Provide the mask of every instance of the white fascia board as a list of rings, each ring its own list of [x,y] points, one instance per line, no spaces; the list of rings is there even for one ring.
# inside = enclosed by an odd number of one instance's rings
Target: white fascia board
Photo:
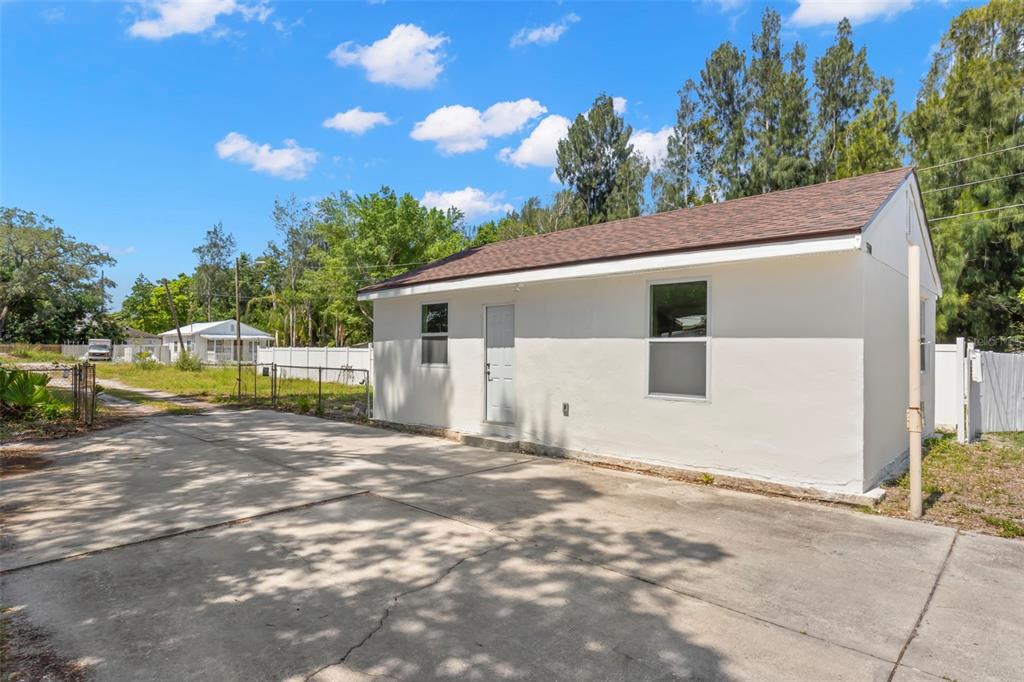
[[[675,253],[574,264],[418,284],[358,294],[359,301],[372,301],[410,295],[428,294],[487,287],[615,275],[762,259],[860,250],[862,236],[857,235]]]

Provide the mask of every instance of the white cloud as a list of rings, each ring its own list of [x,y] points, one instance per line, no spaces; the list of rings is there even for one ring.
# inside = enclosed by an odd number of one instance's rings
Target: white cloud
[[[502,202],[504,195],[500,193],[488,194],[478,188],[468,187],[461,190],[447,191],[427,191],[421,200],[422,204],[429,208],[437,208],[443,210],[453,207],[460,209],[468,221],[473,221],[485,216],[508,212],[513,210],[513,205]]]
[[[48,23],[57,23],[62,22],[65,18],[65,11],[63,7],[50,7],[43,10],[40,14],[44,21]]]
[[[180,34],[199,34],[215,28],[218,16],[226,16],[237,13],[246,21],[254,21],[265,22],[273,10],[263,1],[251,4],[244,4],[234,0],[143,0],[142,5],[145,17],[135,21],[128,29],[129,35],[154,40],[160,40]],[[226,29],[220,28],[214,33],[221,36]]]
[[[340,66],[360,65],[366,72],[367,79],[373,82],[388,84],[410,89],[426,88],[432,86],[443,69],[442,61],[445,56],[442,47],[449,39],[441,34],[429,35],[414,24],[399,24],[392,29],[389,35],[367,46],[346,42],[339,44],[328,56]]]
[[[97,248],[101,251],[105,252],[109,255],[115,256],[118,255],[131,255],[137,253],[138,249],[133,244],[125,247],[112,247],[106,244],[98,244]]]
[[[392,122],[384,112],[374,112],[364,111],[358,106],[347,111],[338,113],[323,122],[323,126],[329,128],[361,135],[377,125],[390,125]]]
[[[623,97],[613,97],[613,109],[616,114],[622,115],[626,112],[627,108],[627,99]]]
[[[522,140],[517,148],[506,147],[499,152],[499,159],[518,167],[534,166],[553,167],[556,163],[556,155],[558,142],[567,135],[570,122],[567,118],[557,115],[551,115],[544,118],[526,138]]]
[[[653,168],[659,168],[664,161],[667,154],[667,143],[674,129],[670,126],[666,126],[655,132],[643,130],[634,131],[630,139],[631,143],[636,151],[647,158]]]
[[[318,154],[314,149],[300,147],[295,140],[285,139],[283,148],[272,148],[267,144],[256,144],[244,135],[235,132],[231,132],[216,144],[215,148],[219,158],[248,165],[251,170],[265,173],[285,179],[300,179],[306,176],[318,159]]]
[[[705,2],[709,2],[712,4],[717,5],[722,12],[731,12],[741,8],[748,4],[748,0],[705,0]]]
[[[544,26],[532,28],[522,28],[514,34],[510,42],[510,47],[518,47],[533,44],[548,44],[557,42],[570,26],[581,19],[576,14],[571,13],[554,23]]]
[[[835,24],[845,17],[855,24],[865,23],[878,18],[888,19],[912,7],[914,0],[798,0],[798,8],[788,20],[791,25],[802,26],[811,26],[823,24]]]
[[[479,150],[486,147],[488,138],[504,136],[518,131],[531,120],[538,117],[548,110],[535,100],[525,98],[520,100],[496,103],[483,112],[471,107],[452,105],[439,108],[430,114],[422,121],[416,123],[410,135],[414,140],[435,142],[438,150],[446,154],[456,154]]]

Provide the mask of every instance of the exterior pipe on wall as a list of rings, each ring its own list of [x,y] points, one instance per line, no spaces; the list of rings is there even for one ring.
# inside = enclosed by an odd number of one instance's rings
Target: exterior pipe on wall
[[[922,501],[922,435],[920,341],[921,337],[920,300],[920,246],[908,243],[908,365],[909,395],[907,415],[907,429],[909,433],[909,461],[910,515],[915,518],[920,518],[923,512]]]

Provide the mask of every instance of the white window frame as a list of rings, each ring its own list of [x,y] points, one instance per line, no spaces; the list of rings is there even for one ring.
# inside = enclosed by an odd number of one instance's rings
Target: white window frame
[[[712,293],[712,280],[710,276],[696,276],[692,277],[654,280],[645,281],[644,298],[645,309],[643,338],[645,342],[645,397],[650,399],[710,404],[711,400],[711,344],[713,336]],[[670,284],[689,283],[692,282],[706,282],[707,313],[706,335],[701,337],[651,337],[652,295],[654,286]],[[705,343],[705,387],[703,396],[651,392],[650,383],[651,343],[698,343]]]
[[[450,365],[450,317],[448,319],[448,330],[442,333],[438,332],[423,332],[423,307],[444,304],[450,316],[451,308],[449,301],[445,300],[438,301],[430,301],[421,303],[418,320],[419,337],[421,341],[419,345],[420,359],[420,366],[430,368],[448,368]],[[449,362],[441,363],[430,363],[424,362],[423,355],[423,347],[422,338],[445,338],[446,342],[446,356]]]

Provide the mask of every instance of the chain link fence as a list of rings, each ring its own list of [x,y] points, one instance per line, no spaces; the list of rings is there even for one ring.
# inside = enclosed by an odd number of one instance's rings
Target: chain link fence
[[[234,398],[239,402],[260,405],[293,412],[339,417],[369,417],[372,393],[370,372],[366,369],[350,367],[329,367],[268,363],[242,363]],[[215,368],[220,371],[237,371],[237,367],[220,365]]]
[[[17,368],[31,373],[44,375],[49,378],[45,388],[57,399],[70,405],[72,418],[91,426],[95,420],[97,401],[95,364],[87,363],[22,366]]]

